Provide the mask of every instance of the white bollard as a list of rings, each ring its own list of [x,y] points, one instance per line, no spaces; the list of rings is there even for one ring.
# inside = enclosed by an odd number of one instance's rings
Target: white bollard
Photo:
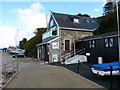
[[[103,62],[102,57],[98,57],[98,64],[102,64]]]

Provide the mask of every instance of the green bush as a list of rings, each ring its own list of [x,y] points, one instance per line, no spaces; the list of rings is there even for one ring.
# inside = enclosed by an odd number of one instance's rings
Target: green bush
[[[37,56],[37,49],[36,45],[42,42],[42,35],[45,31],[46,32],[47,29],[45,28],[37,28],[35,32],[34,31],[35,35],[34,37],[33,37],[25,43],[23,44],[25,45],[21,44],[23,45],[25,50],[26,50],[25,54],[30,57],[32,57],[36,58]]]

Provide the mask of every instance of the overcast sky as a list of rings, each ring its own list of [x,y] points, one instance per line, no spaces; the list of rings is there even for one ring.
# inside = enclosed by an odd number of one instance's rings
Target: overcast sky
[[[71,14],[75,15],[79,13],[83,14],[87,14],[91,16],[92,17],[97,17],[102,16],[103,10],[103,8],[104,2],[101,2],[98,0],[98,2],[82,2],[86,0],[81,0],[81,2],[68,2],[67,1],[65,2],[42,2],[44,1],[38,2],[39,1],[33,2],[27,2],[29,1],[25,0],[24,1],[23,3],[22,0],[18,0],[18,2],[14,2],[14,0],[11,0],[11,2],[8,2],[8,0],[2,0],[4,1],[0,2],[0,13],[2,13],[0,16],[1,17],[0,20],[0,48],[4,47],[13,46],[17,45],[20,40],[22,40],[22,38],[26,38],[29,39],[34,36],[34,32],[36,28],[46,27],[46,13],[49,22],[50,11],[61,13],[64,13]],[[22,2],[19,2],[20,1]]]

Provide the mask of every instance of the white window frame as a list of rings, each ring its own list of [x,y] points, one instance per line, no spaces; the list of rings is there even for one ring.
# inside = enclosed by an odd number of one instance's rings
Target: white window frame
[[[73,19],[74,23],[79,23],[79,19],[77,18],[75,18]]]
[[[111,38],[109,40],[109,47],[113,47],[114,45],[114,40],[115,39]]]
[[[109,41],[107,37],[104,41],[105,43],[105,47],[109,47]]]

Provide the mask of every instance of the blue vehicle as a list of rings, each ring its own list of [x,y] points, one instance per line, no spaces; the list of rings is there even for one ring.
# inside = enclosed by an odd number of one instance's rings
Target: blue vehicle
[[[27,56],[24,54],[16,54],[11,56],[14,58],[19,58],[20,57],[25,58]]]

